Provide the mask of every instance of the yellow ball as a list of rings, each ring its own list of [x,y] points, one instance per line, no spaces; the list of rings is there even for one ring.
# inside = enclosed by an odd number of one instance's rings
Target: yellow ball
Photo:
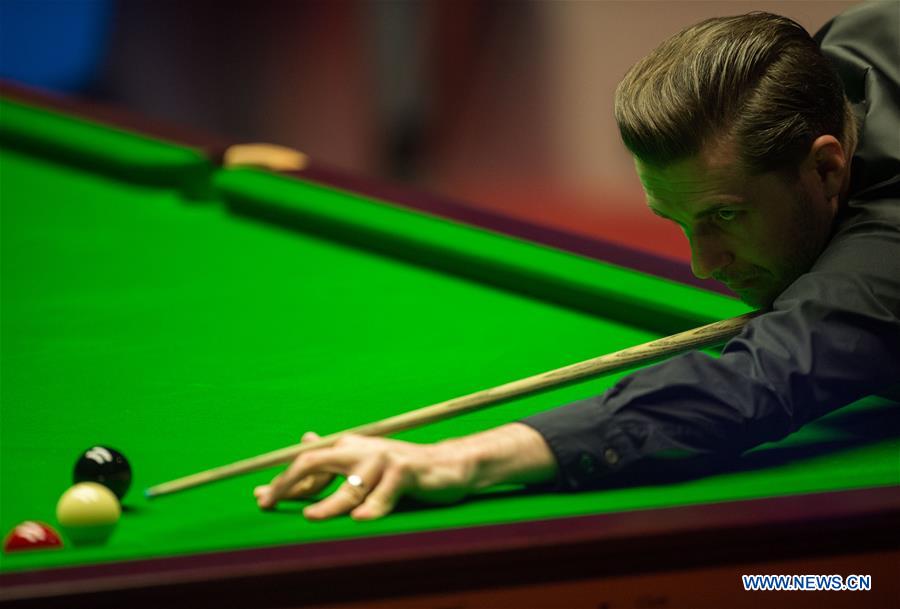
[[[92,482],[84,482],[73,485],[61,496],[57,506],[57,520],[69,539],[76,545],[103,543],[108,539],[120,517],[121,511],[120,505],[115,495],[105,486]]]

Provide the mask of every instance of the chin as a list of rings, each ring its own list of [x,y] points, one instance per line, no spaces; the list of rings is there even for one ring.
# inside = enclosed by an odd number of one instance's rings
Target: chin
[[[790,272],[774,273],[766,271],[758,274],[750,284],[744,287],[735,287],[729,286],[730,290],[736,294],[742,302],[757,309],[769,309],[777,298],[801,275],[797,272]]]
[[[754,308],[758,309],[767,308],[771,302],[754,294],[740,293],[737,294],[742,302]]]
[[[734,290],[741,301],[750,306],[759,309],[766,309],[770,307],[779,294],[780,290],[776,291],[772,290],[767,290],[759,288],[754,289],[740,290]]]

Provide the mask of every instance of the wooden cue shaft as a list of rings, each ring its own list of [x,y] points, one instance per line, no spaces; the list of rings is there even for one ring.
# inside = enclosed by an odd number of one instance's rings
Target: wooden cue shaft
[[[726,341],[739,333],[742,329],[759,312],[753,312],[716,322],[639,345],[487,389],[325,436],[313,442],[297,444],[147,488],[145,495],[149,498],[161,496],[290,461],[303,452],[333,446],[343,435],[352,434],[382,436],[414,428],[473,411],[517,397],[560,386],[589,377],[620,370],[661,359],[688,350],[712,346]]]

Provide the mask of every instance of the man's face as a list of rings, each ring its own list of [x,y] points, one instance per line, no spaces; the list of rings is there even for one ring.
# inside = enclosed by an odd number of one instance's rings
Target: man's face
[[[815,171],[804,173],[802,168],[797,178],[789,179],[779,174],[769,173],[753,176],[740,169],[732,149],[726,145],[662,168],[645,165],[636,159],[636,168],[646,194],[648,204],[653,212],[680,225],[690,242],[692,271],[700,278],[713,278],[724,283],[745,302],[756,307],[766,308],[791,283],[810,268],[827,243],[836,209],[836,201],[828,201],[815,177]]]

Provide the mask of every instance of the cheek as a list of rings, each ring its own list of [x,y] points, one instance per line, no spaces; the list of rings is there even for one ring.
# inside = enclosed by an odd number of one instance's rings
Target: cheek
[[[785,193],[776,193],[780,196],[772,195],[767,199],[768,203],[751,216],[752,220],[748,226],[748,237],[760,265],[773,270],[792,266],[794,260],[800,252],[806,249],[816,223],[812,215],[812,210],[806,200],[785,195]]]
[[[778,275],[782,269],[788,266],[787,262],[791,256],[792,244],[796,238],[795,231],[790,227],[782,223],[778,224],[757,221],[746,223],[740,235],[735,241],[735,260],[742,266],[752,266],[763,270],[770,274]]]
[[[801,274],[809,270],[821,250],[822,240],[822,224],[810,208],[799,206],[790,214],[780,219],[780,223],[761,238],[762,245],[760,266],[764,267],[782,283],[789,283]]]

